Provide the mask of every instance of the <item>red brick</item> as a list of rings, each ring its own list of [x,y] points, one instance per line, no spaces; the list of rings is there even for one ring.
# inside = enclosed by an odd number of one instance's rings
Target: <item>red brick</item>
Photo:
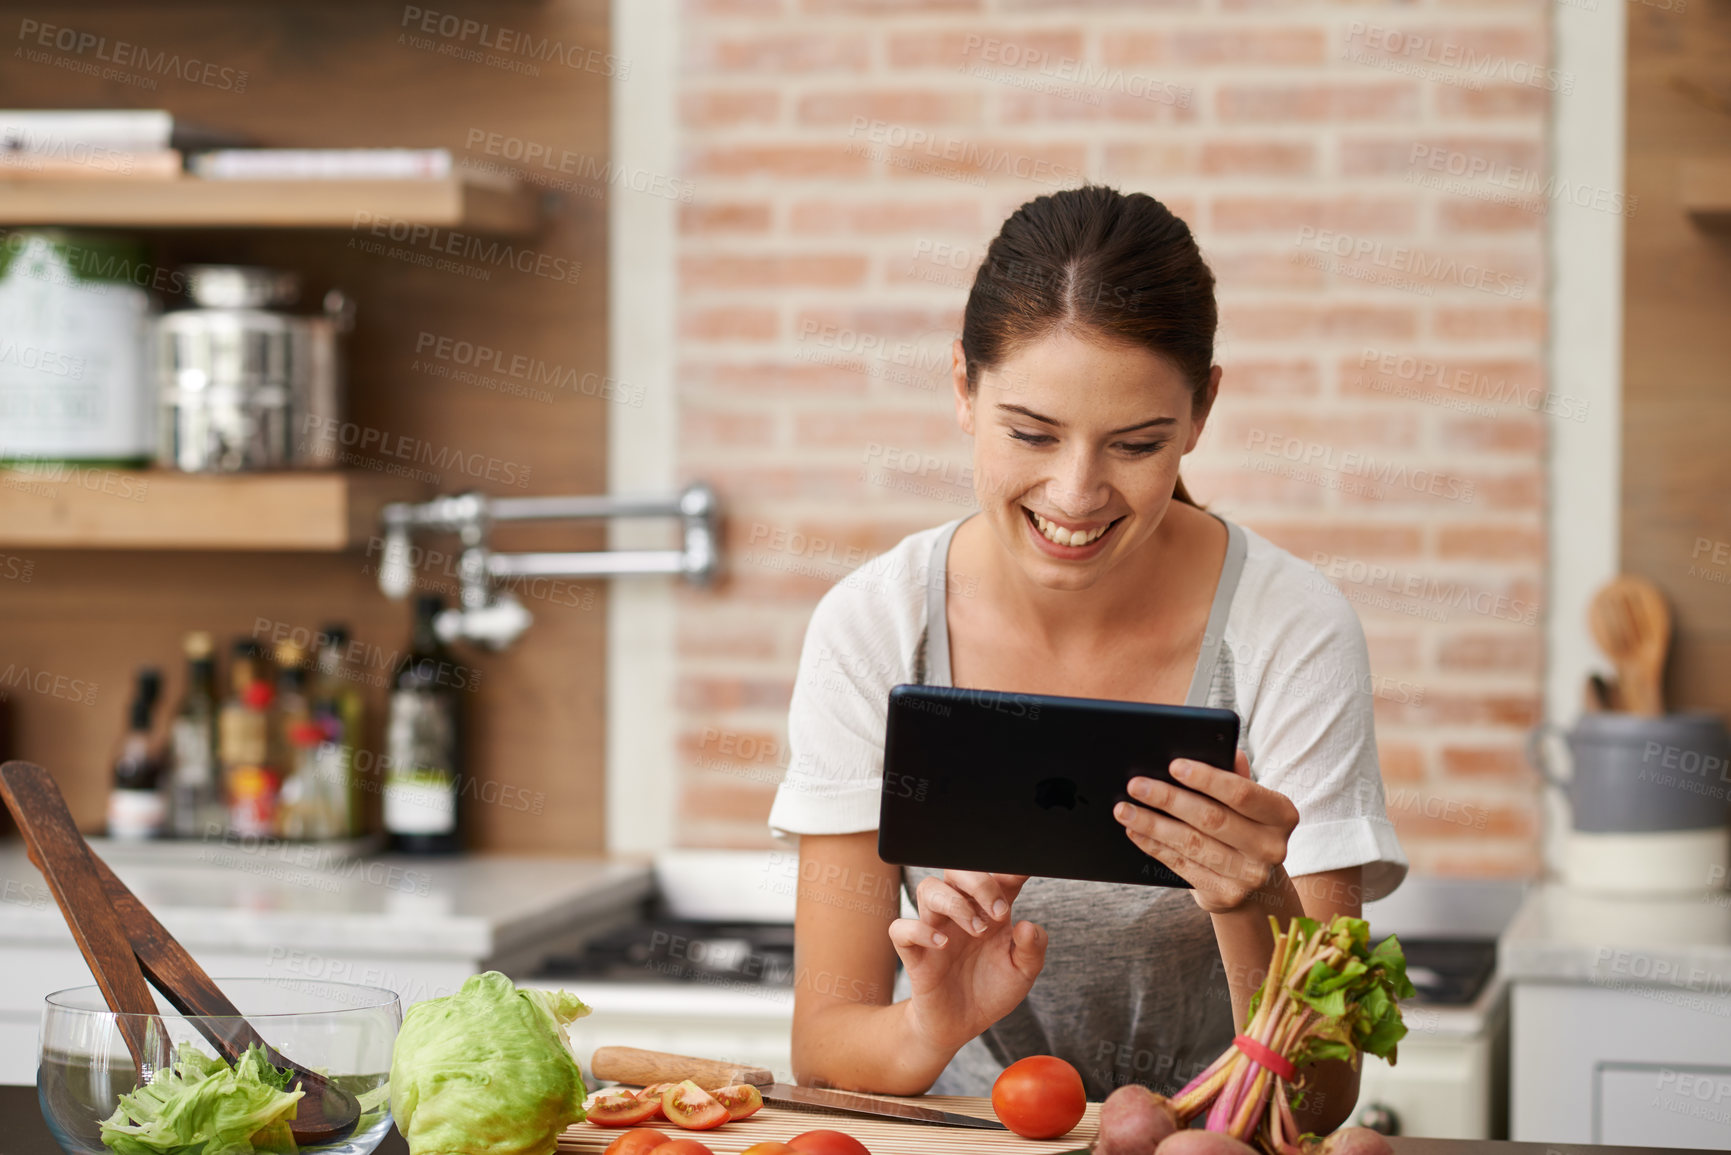
[[[859,120],[892,122],[897,125],[968,124],[978,120],[983,102],[980,93],[906,90],[888,91],[872,90],[812,93],[801,97],[797,107],[797,122],[803,125],[825,127],[840,125],[852,126]]]
[[[1342,397],[1408,399],[1410,394],[1426,400],[1490,407],[1495,410],[1534,408],[1529,402],[1543,403],[1546,370],[1538,362],[1526,360],[1493,360],[1437,354],[1406,353],[1395,348],[1367,347],[1359,356],[1338,362],[1338,390]],[[1396,356],[1391,372],[1381,371],[1386,357]]]
[[[869,63],[869,46],[866,38],[851,32],[822,33],[818,32],[771,33],[750,35],[705,36],[700,29],[688,29],[681,38],[686,45],[685,66],[686,71],[785,74],[865,70]]]
[[[1545,448],[1547,428],[1544,417],[1538,412],[1519,409],[1500,411],[1496,417],[1448,417],[1439,424],[1436,442],[1440,448],[1473,452],[1516,454],[1529,458],[1540,456]]]
[[[780,106],[780,94],[773,90],[705,90],[682,92],[679,97],[681,123],[688,128],[709,128],[770,125],[777,122]]]
[[[872,235],[909,232],[952,231],[965,238],[978,231],[980,216],[979,205],[973,200],[906,200],[899,198],[854,202],[829,199],[807,200],[794,203],[789,210],[789,228],[795,234],[863,234]]]
[[[1320,374],[1316,362],[1307,359],[1258,361],[1229,359],[1224,362],[1221,388],[1223,396],[1284,397],[1313,396],[1319,392]]]
[[[1244,451],[1255,456],[1279,456],[1269,450],[1277,438],[1294,439],[1310,446],[1328,447],[1337,450],[1410,449],[1418,444],[1420,421],[1415,413],[1347,415],[1309,412],[1301,413],[1277,410],[1269,406],[1259,406],[1251,413],[1235,413],[1228,409],[1211,418],[1209,429],[1221,447]]]
[[[683,709],[703,712],[750,709],[786,711],[791,695],[792,684],[790,680],[716,676],[688,676],[679,678],[676,691],[676,703]]]
[[[755,17],[778,16],[784,14],[785,0],[682,0],[682,16],[687,19],[722,17]]]
[[[1441,792],[1425,786],[1400,786],[1387,792],[1388,814],[1401,838],[1446,837],[1459,838],[1530,837],[1537,833],[1537,817],[1534,806],[1492,802],[1470,795]]]
[[[1436,848],[1436,853],[1422,862],[1414,858],[1414,870],[1440,877],[1480,878],[1537,879],[1543,872],[1544,866],[1540,849],[1536,844],[1497,845],[1474,839],[1464,847],[1447,844]]]
[[[1438,222],[1442,231],[1448,233],[1473,232],[1499,232],[1524,231],[1540,234],[1544,228],[1543,214],[1532,212],[1532,205],[1525,203],[1501,203],[1488,199],[1463,198],[1448,199],[1438,204]]]
[[[1444,746],[1441,751],[1442,772],[1446,777],[1457,778],[1497,780],[1512,784],[1533,785],[1538,775],[1525,756],[1524,745],[1511,743],[1492,746]]]
[[[679,806],[681,815],[715,822],[766,823],[775,794],[775,786],[745,781],[727,781],[693,780],[689,776],[679,784]],[[713,774],[715,778],[726,779],[725,774]]]
[[[1399,673],[1409,673],[1418,671],[1422,664],[1422,649],[1419,638],[1412,634],[1392,634],[1377,632],[1367,634],[1366,640],[1372,672],[1379,677]]]
[[[735,341],[758,342],[771,340],[777,335],[779,327],[776,310],[772,308],[741,306],[689,308],[681,316],[681,337],[698,341]]]
[[[864,363],[854,358],[837,362],[797,363],[757,361],[742,363],[687,362],[680,366],[680,385],[686,393],[709,390],[721,393],[753,395],[827,396],[864,393],[869,383]]]
[[[1008,88],[999,95],[998,115],[1006,125],[1122,122],[1141,124],[1185,124],[1194,122],[1199,118],[1194,95],[1188,87],[1155,81],[1140,95],[1111,88],[1080,87],[1055,91],[1030,91]]]
[[[737,253],[724,255],[684,256],[680,262],[680,288],[686,292],[715,289],[764,288],[857,288],[864,283],[867,263],[866,257],[843,253],[817,254],[756,255]]]
[[[733,412],[701,408],[687,403],[680,408],[679,433],[682,444],[692,449],[719,447],[741,447],[764,448],[774,444],[776,423],[773,414],[757,412]]]
[[[1417,224],[1416,205],[1411,198],[1344,198],[1327,200],[1286,196],[1222,196],[1213,201],[1210,220],[1217,231],[1238,233],[1268,231],[1288,232],[1296,239],[1302,228],[1348,231],[1354,236],[1411,232]]]
[[[1487,341],[1542,341],[1547,333],[1547,313],[1542,305],[1448,306],[1438,304],[1432,314],[1432,328],[1437,337],[1460,342]]]
[[[734,143],[696,150],[689,158],[687,168],[691,175],[703,177],[732,177],[765,176],[779,178],[819,177],[862,177],[870,170],[869,156],[852,144],[800,144],[751,146]]]
[[[1542,563],[1546,557],[1547,537],[1543,527],[1524,528],[1489,525],[1441,526],[1438,538],[1438,556],[1446,559],[1512,561]]]
[[[1029,188],[1029,197],[1081,179],[1086,153],[1084,146],[1077,144],[1047,143],[1030,145],[1026,140],[1008,139],[983,140],[941,135],[919,146],[899,148],[873,146],[885,152],[885,172],[893,178],[910,179],[1003,179],[1021,181]]]
[[[1214,176],[1310,176],[1315,168],[1316,146],[1312,142],[1218,140],[1204,142],[1201,147],[1199,168],[1204,174]]]
[[[1177,29],[1166,38],[1165,50],[1169,61],[1185,67],[1242,64],[1302,65],[1323,63],[1328,57],[1325,30],[1315,27],[1293,27],[1250,27],[1223,29]],[[1107,38],[1108,47],[1114,38]]]
[[[1109,141],[1104,148],[1101,173],[1104,178],[1119,180],[1144,177],[1157,179],[1197,173],[1200,165],[1200,151],[1196,145],[1170,141]]]
[[[1382,306],[1277,304],[1255,305],[1244,304],[1222,309],[1222,335],[1246,341],[1287,341],[1304,338],[1383,340],[1408,340],[1416,334],[1418,310],[1410,306]]]
[[[787,765],[787,739],[785,733],[752,727],[741,727],[719,724],[698,729],[685,729],[678,734],[677,749],[682,761],[698,776],[722,767],[729,768],[719,772],[726,773],[736,769],[749,772],[778,772]]]
[[[802,0],[802,12],[810,14],[854,14],[878,16],[891,16],[907,14],[970,12],[977,12],[982,9],[984,0]]]
[[[1539,673],[1542,665],[1542,640],[1537,628],[1486,633],[1454,633],[1442,640],[1438,655],[1438,667],[1445,670],[1488,671],[1507,673]]]
[[[858,467],[852,464],[845,466],[720,465],[709,468],[705,475],[723,495],[724,500],[734,497],[758,499],[777,498],[799,498],[807,500],[856,500],[869,491]]]
[[[764,614],[751,614],[736,606],[718,607],[711,613],[704,613],[689,606],[681,608],[676,638],[677,654],[683,658],[725,658],[746,661],[794,657],[785,652],[773,623]]]
[[[1411,526],[1287,522],[1271,523],[1258,523],[1257,532],[1301,559],[1327,570],[1334,559],[1371,560],[1417,558],[1422,550],[1423,536],[1419,529]]]
[[[863,412],[820,412],[799,414],[795,420],[794,442],[801,446],[843,447],[854,450],[861,464],[868,464],[864,453],[872,445],[942,451],[951,456],[967,453],[970,443],[960,431],[953,414],[920,411],[900,413],[878,410]]]
[[[1384,783],[1415,783],[1423,780],[1426,775],[1424,751],[1415,745],[1378,739],[1377,747],[1378,757]]]
[[[1405,82],[1352,84],[1222,84],[1216,95],[1216,111],[1221,123],[1339,123],[1343,122],[1416,119],[1420,111],[1420,90],[1416,84]]]
[[[771,222],[771,206],[763,202],[686,203],[680,207],[680,231],[685,234],[716,233],[763,233],[769,230]]]
[[[1417,25],[1388,18],[1364,22],[1364,28],[1351,28],[1345,42],[1347,50],[1370,59],[1406,65],[1438,75],[1474,81],[1489,73],[1513,73],[1525,79],[1534,69],[1542,73],[1547,59],[1546,42],[1533,25],[1495,24],[1474,26],[1465,24]]]
[[[920,339],[936,333],[952,338],[960,336],[962,318],[958,309],[931,309],[886,306],[871,308],[818,308],[801,310],[797,315],[792,327],[796,339],[820,339],[821,335],[831,331],[872,336],[886,341]]]
[[[1206,505],[1221,503],[1232,506],[1248,503],[1314,509],[1322,504],[1322,491],[1315,486],[1291,478],[1247,468],[1240,464],[1225,468],[1212,468],[1204,465],[1186,463],[1181,472],[1190,493]]]
[[[976,27],[966,30],[891,32],[887,41],[888,66],[897,69],[941,68],[951,72],[976,64],[992,68],[1014,69],[1024,60],[1046,63],[1047,67],[1062,67],[1063,62],[1080,60],[1083,50],[1082,33],[1073,29],[1060,29]]]
[[[1443,116],[1456,116],[1477,119],[1516,119],[1526,121],[1541,121],[1550,107],[1551,94],[1539,88],[1504,84],[1486,84],[1480,92],[1449,86],[1440,86],[1435,93],[1436,111]]]
[[[1543,143],[1537,139],[1467,136],[1419,138],[1404,135],[1395,137],[1375,137],[1343,140],[1339,146],[1340,172],[1342,176],[1399,175],[1433,178],[1445,182],[1482,180],[1487,173],[1502,181],[1512,180],[1513,171],[1536,172],[1545,162]],[[1487,183],[1486,190],[1514,194],[1516,190],[1502,189]]]
[[[1321,290],[1327,279],[1325,272],[1303,261],[1294,259],[1295,252],[1279,250],[1284,246],[1262,245],[1247,251],[1222,251],[1214,248],[1207,256],[1221,291],[1229,293],[1240,290],[1258,289]]]
[[[1401,703],[1379,698],[1376,705],[1377,722],[1405,725],[1444,726],[1473,725],[1527,729],[1538,723],[1541,704],[1537,693],[1440,691],[1433,689],[1426,693],[1422,701]]]

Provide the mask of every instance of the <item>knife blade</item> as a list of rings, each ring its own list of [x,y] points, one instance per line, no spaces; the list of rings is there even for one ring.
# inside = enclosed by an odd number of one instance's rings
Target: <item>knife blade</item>
[[[776,1083],[755,1084],[765,1102],[801,1109],[889,1119],[904,1122],[994,1130],[1008,1130],[998,1120],[945,1111],[854,1093]]]
[[[993,1130],[1008,1130],[997,1120],[956,1113],[858,1093],[776,1083],[772,1073],[762,1068],[621,1046],[604,1046],[594,1050],[589,1069],[596,1078],[637,1086],[691,1080],[707,1091],[731,1084],[751,1084],[767,1102],[802,1110],[885,1119],[922,1124]]]

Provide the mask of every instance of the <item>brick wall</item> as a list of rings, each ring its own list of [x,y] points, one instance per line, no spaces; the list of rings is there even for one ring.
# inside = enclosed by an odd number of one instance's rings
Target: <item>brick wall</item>
[[[1183,472],[1197,498],[1316,564],[1355,600],[1371,644],[1382,760],[1392,813],[1417,871],[1525,876],[1539,863],[1537,787],[1519,752],[1540,703],[1546,421],[1584,417],[1545,385],[1544,154],[1548,102],[1575,82],[1549,68],[1546,6],[1509,0],[1392,4],[1249,0],[690,0],[682,16],[679,102],[681,172],[698,190],[679,222],[680,474],[716,482],[728,506],[730,580],[716,592],[682,594],[677,617],[682,844],[765,845],[764,816],[785,758],[784,716],[805,621],[821,592],[865,557],[968,509],[968,444],[955,427],[947,392],[948,351],[977,261],[1004,218],[1026,199],[1089,179],[1157,196],[1192,224],[1220,280],[1222,390],[1213,423]]]

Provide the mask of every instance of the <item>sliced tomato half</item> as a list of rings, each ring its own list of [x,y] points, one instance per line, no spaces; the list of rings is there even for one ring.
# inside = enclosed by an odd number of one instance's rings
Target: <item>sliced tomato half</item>
[[[646,1101],[627,1089],[615,1088],[595,1093],[585,1105],[587,1120],[602,1127],[627,1127],[644,1122],[653,1117],[658,1105],[654,1102]]]
[[[653,1111],[649,1118],[654,1119],[664,1117],[662,1102],[663,1095],[667,1089],[678,1084],[665,1082],[648,1085],[636,1093],[639,1099],[653,1104]]]
[[[730,1120],[740,1120],[752,1115],[762,1108],[763,1100],[757,1087],[749,1084],[737,1084],[718,1089],[710,1094],[727,1109]]]
[[[692,1081],[686,1080],[664,1091],[662,1102],[662,1109],[668,1120],[682,1128],[696,1130],[710,1130],[730,1120],[728,1110],[716,1098]]]

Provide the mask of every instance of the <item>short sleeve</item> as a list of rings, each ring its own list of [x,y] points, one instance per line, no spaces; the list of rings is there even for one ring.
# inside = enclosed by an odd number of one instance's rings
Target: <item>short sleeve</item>
[[[1387,814],[1375,738],[1371,673],[1364,631],[1349,601],[1318,572],[1291,556],[1282,594],[1245,607],[1255,627],[1236,639],[1238,674],[1248,694],[1247,746],[1253,776],[1262,784],[1285,794],[1298,808],[1301,821],[1289,840],[1285,869],[1292,877],[1362,865],[1365,902],[1387,895],[1403,881],[1409,865]]]
[[[804,639],[788,715],[788,767],[774,797],[768,821],[774,836],[854,833],[878,828],[888,691],[896,684],[912,681],[913,656],[924,611],[916,571],[907,564],[920,534],[906,544],[866,564],[825,594],[814,611]]]

